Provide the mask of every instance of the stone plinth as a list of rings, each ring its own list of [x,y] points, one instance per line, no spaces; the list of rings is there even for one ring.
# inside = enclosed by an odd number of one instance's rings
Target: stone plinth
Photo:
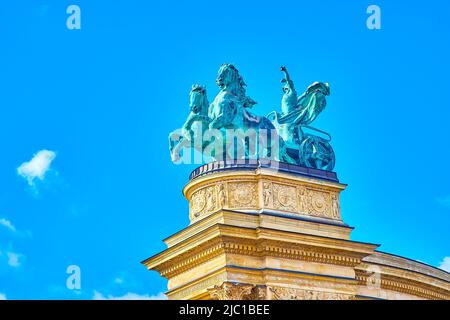
[[[209,166],[213,169],[205,170],[203,174],[199,174],[186,185],[183,192],[190,204],[190,222],[194,223],[220,210],[228,210],[258,213],[262,212],[278,214],[285,216],[301,217],[316,221],[320,221],[342,225],[342,219],[340,213],[339,194],[346,186],[339,183],[336,176],[324,171],[316,170],[316,175],[312,176],[302,172],[297,169],[284,170],[278,166],[270,168],[258,166],[253,167],[249,165],[233,166],[223,169],[214,169],[213,165]]]
[[[194,171],[183,192],[190,204],[190,226],[164,240],[168,249],[142,262],[148,269],[156,271],[169,280],[167,296],[171,299],[393,299],[448,299],[450,295],[450,278],[448,273],[417,262],[376,251],[378,245],[349,240],[352,229],[342,221],[338,196],[345,187],[333,173],[276,163],[268,166],[244,165],[229,165],[213,162]]]

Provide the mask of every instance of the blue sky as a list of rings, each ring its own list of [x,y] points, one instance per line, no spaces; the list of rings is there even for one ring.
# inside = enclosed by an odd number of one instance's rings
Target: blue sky
[[[257,102],[254,111],[263,115],[280,108],[280,64],[288,67],[299,91],[314,81],[330,82],[331,90],[327,108],[314,123],[332,134],[337,159],[336,170],[341,181],[349,185],[341,199],[344,221],[355,228],[351,239],[382,244],[381,250],[419,260],[438,267],[450,253],[450,215],[449,126],[450,42],[448,21],[449,1],[430,0],[422,4],[416,1],[211,1],[56,1],[6,1],[0,7],[0,245],[0,297],[11,299],[80,299],[126,297],[151,297],[165,291],[167,282],[155,272],[149,272],[138,262],[165,248],[161,240],[188,225],[188,204],[180,192],[195,165],[175,165],[171,163],[167,143],[167,135],[182,124],[188,112],[188,93],[192,83],[207,84],[210,101],[218,91],[214,83],[219,64],[226,62],[235,63],[248,84],[248,93]],[[381,7],[382,30],[368,30],[366,9],[372,3]],[[77,264],[81,269],[81,290],[66,289],[66,267]],[[81,7],[81,30],[68,30],[66,9],[71,3]],[[36,178],[30,182],[17,169],[42,150],[37,162],[21,168]]]

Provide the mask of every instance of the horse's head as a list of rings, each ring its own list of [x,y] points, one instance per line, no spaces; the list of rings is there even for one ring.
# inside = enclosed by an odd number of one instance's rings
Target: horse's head
[[[225,90],[226,90],[232,86],[240,87],[244,87],[246,85],[245,84],[242,78],[239,74],[239,72],[235,66],[231,64],[222,64],[218,71],[218,75],[216,79],[216,83],[219,87],[220,89]]]
[[[190,107],[191,111],[197,114],[206,115],[207,115],[208,111],[209,104],[207,99],[206,88],[207,87],[196,84],[192,86],[190,93]]]
[[[235,95],[238,96],[242,103],[245,108],[250,108],[257,103],[255,101],[246,95],[246,84],[244,80],[235,66],[231,64],[222,64],[218,71],[218,75],[216,79],[216,83],[220,88],[221,90],[234,92]]]

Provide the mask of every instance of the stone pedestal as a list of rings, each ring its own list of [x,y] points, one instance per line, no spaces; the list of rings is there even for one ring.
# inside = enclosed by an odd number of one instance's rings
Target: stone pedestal
[[[183,191],[190,205],[190,226],[164,240],[168,249],[142,262],[148,269],[155,270],[168,280],[167,296],[171,299],[225,299],[229,300],[288,299],[340,299],[387,298],[392,289],[382,286],[383,275],[387,272],[379,272],[379,282],[373,290],[368,288],[367,282],[372,280],[373,272],[369,270],[373,263],[367,260],[379,254],[375,250],[379,245],[349,240],[352,229],[342,221],[339,202],[340,193],[346,186],[341,184],[334,173],[281,164],[267,166],[245,165],[228,165],[221,163],[212,163],[195,170]],[[427,295],[414,295],[414,291],[403,292],[403,298],[429,298],[439,293],[441,298],[449,297],[449,278],[438,282],[434,287],[426,287]],[[402,283],[399,275],[393,282]]]

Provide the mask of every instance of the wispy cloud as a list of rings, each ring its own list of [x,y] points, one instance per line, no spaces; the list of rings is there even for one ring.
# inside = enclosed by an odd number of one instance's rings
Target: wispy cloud
[[[105,295],[97,291],[94,291],[93,300],[166,300],[167,298],[163,293],[159,293],[155,295],[150,295],[146,294],[142,295],[136,293],[130,292],[127,293],[121,296]]]
[[[16,232],[17,230],[15,226],[14,226],[10,220],[4,218],[0,218],[0,226],[2,226],[13,232]]]
[[[8,265],[12,267],[18,267],[21,265],[21,261],[23,256],[24,255],[10,251],[6,253],[8,260]]]
[[[449,209],[450,209],[450,195],[447,195],[449,196],[438,198],[437,197],[437,202],[441,205]]]
[[[5,294],[1,293],[0,294],[0,300],[7,300],[7,298]]]
[[[121,288],[121,289],[133,292],[134,291],[139,291],[140,285],[139,281],[136,280],[135,276],[131,273],[127,271],[120,271],[115,277],[112,282],[113,287],[116,288]],[[108,291],[110,290],[106,290],[104,291]]]
[[[0,245],[0,263],[5,263],[9,266],[13,268],[17,268],[21,266],[23,261],[25,257],[23,254],[16,252],[13,249],[11,242],[5,247]],[[0,229],[5,228],[10,231],[14,233],[14,237],[22,235],[29,235],[29,233],[19,232],[13,223],[9,220],[5,218],[0,218]]]
[[[439,266],[439,268],[448,272],[450,272],[450,257],[445,257],[442,261]]]
[[[17,169],[17,174],[25,178],[30,186],[34,186],[36,177],[37,178],[42,181],[44,180],[46,174],[50,169],[52,163],[56,156],[56,153],[53,151],[43,149],[36,153],[30,161],[22,163]]]
[[[20,267],[25,256],[23,254],[11,251],[10,250],[6,251],[1,251],[0,249],[0,258],[3,258],[0,260],[6,261],[7,265],[14,268]]]

